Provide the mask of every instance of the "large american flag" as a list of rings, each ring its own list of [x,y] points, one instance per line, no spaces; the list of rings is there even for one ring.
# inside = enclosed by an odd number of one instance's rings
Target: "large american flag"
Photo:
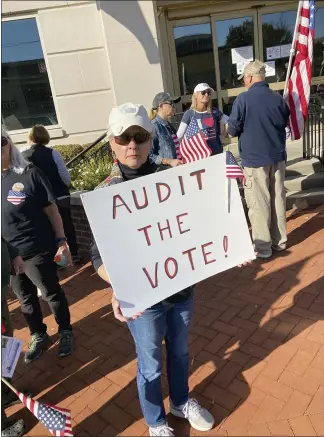
[[[232,153],[228,151],[226,151],[226,177],[232,179],[237,179],[235,178],[243,179],[244,175],[241,168],[237,163]]]
[[[65,409],[54,406],[47,404],[43,404],[31,398],[16,390],[15,392],[21,401],[50,432],[53,436],[60,437],[64,437],[73,436],[72,431],[71,413],[70,410]]]
[[[288,85],[285,97],[290,109],[290,113],[289,126],[292,140],[297,140],[302,136],[307,115],[308,109],[312,76],[313,44],[314,36],[315,14],[315,0],[303,0],[297,18],[297,33],[294,47],[291,49],[296,51],[296,54],[290,77],[288,80]]]
[[[179,149],[181,157],[184,163],[188,163],[196,161],[211,156],[212,151],[208,145],[204,133],[200,130],[196,119],[192,119],[180,144],[180,148]]]

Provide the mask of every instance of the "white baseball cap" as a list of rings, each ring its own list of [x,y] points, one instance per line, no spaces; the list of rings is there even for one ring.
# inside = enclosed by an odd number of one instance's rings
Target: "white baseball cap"
[[[153,129],[153,126],[145,108],[141,104],[125,103],[121,105],[112,109],[109,116],[108,129],[108,133],[118,137],[120,135],[131,126],[139,126],[148,132],[151,133]]]
[[[199,83],[194,89],[194,93],[199,92],[206,91],[204,90],[209,90],[213,92],[214,90],[214,89],[210,87],[207,83]]]

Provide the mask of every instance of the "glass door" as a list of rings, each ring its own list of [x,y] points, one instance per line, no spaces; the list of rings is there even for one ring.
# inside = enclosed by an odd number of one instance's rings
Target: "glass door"
[[[243,91],[242,82],[238,80],[239,75],[242,74],[245,64],[259,57],[258,27],[256,11],[250,10],[242,13],[216,15],[212,17],[212,21],[213,35],[215,46],[217,92],[221,98],[219,100],[219,107],[226,115],[231,112],[232,105],[236,97]]]
[[[182,105],[179,104],[179,110],[182,111],[189,107],[191,102],[191,96],[196,85],[202,82],[207,82],[212,88],[216,90],[216,77],[215,70],[214,50],[211,25],[209,17],[204,17],[188,20],[180,20],[172,23],[172,35],[174,51],[171,48],[172,69],[174,73],[174,82],[176,95],[182,95]],[[216,99],[216,92],[211,96]]]

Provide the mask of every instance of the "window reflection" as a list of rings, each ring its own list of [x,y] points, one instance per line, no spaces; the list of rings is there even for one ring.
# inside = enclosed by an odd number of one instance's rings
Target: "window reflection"
[[[27,19],[2,22],[2,115],[4,124],[8,130],[12,130],[28,128],[36,124],[50,125],[57,124],[57,120],[47,72],[37,27],[36,20],[34,19]]]
[[[181,95],[192,94],[195,86],[201,82],[207,82],[212,88],[216,89],[216,84],[214,63],[213,46],[210,24],[193,25],[174,28],[174,35],[178,68]]]
[[[242,85],[238,78],[242,71],[245,62],[254,59],[254,40],[253,21],[252,17],[242,17],[244,18],[231,19],[219,21],[216,22],[216,28],[219,58],[221,85],[222,89],[241,87]],[[245,55],[245,61],[242,59]],[[234,51],[231,49],[239,49]]]
[[[291,47],[295,25],[297,9],[294,11],[287,11],[262,15],[263,57],[264,61],[268,63],[272,68],[269,70],[271,75],[268,75],[266,79],[268,83],[285,81],[286,77]]]

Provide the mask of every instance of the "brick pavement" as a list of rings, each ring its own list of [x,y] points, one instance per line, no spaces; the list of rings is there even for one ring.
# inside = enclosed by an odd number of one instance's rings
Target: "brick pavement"
[[[241,270],[236,268],[206,280],[197,286],[195,312],[190,338],[191,360],[190,388],[192,395],[211,410],[216,419],[216,427],[206,435],[253,436],[324,435],[324,206],[311,210],[292,214],[288,217],[289,245],[287,252],[265,262],[257,261],[251,266]],[[75,436],[149,435],[138,404],[135,380],[136,372],[135,352],[131,336],[124,325],[114,320],[110,304],[111,293],[94,273],[89,264],[62,279],[70,305],[77,348],[72,356],[61,360],[56,355],[56,346],[52,347],[40,360],[29,365],[19,362],[14,382],[17,388],[29,387],[37,399],[72,409]],[[16,405],[7,411],[13,418],[25,418],[28,436],[42,436],[48,434],[29,412]],[[16,300],[11,298],[10,306],[16,330],[15,335],[24,341],[28,341],[28,333]],[[181,420],[170,417],[170,424],[178,435],[205,435],[192,429]],[[47,308],[43,306],[52,341],[57,341],[55,323]],[[167,384],[164,370],[163,387],[167,409]]]

